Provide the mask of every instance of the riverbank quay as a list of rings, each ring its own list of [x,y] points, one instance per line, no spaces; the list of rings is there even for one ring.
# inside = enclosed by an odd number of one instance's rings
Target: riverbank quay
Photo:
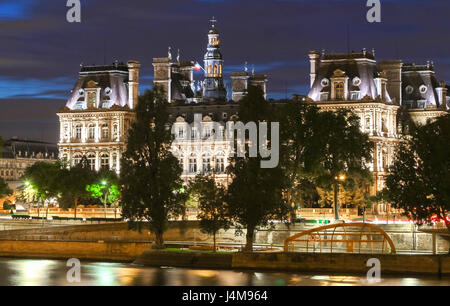
[[[411,275],[450,276],[450,256],[444,255],[413,255],[357,254],[305,253],[275,252],[255,252],[251,253],[243,252],[236,252],[227,254],[157,250],[148,249],[133,263],[139,265],[158,267],[164,266],[212,269],[256,270],[261,271],[297,272],[318,273],[343,273],[361,275],[365,275],[372,266],[367,265],[368,261],[374,258],[380,260],[381,275]]]
[[[119,262],[132,262],[142,254],[147,249],[151,247],[152,243],[148,242],[141,242],[101,241],[47,241],[25,240],[0,240],[0,257],[15,258],[61,259],[65,259],[74,258],[88,260],[97,260]]]
[[[88,223],[80,223],[70,224],[60,221],[48,221],[44,222],[29,221],[0,220],[0,239],[7,239],[68,240],[91,240],[152,241],[156,238],[144,225],[141,232],[130,230],[126,222],[113,222],[92,224]],[[450,242],[440,235],[421,231],[415,226],[411,224],[379,224],[378,226],[384,230],[393,241],[398,253],[423,253],[435,251],[440,254],[448,253]],[[197,221],[174,221],[169,223],[169,227],[164,236],[165,241],[207,244],[212,244],[212,237],[202,232]],[[283,245],[285,240],[293,235],[318,227],[313,224],[293,224],[289,226],[282,224],[274,224],[273,228],[263,228],[258,230],[255,235],[255,244],[264,245]],[[245,245],[245,235],[236,236],[235,227],[225,231],[221,230],[217,235],[217,243],[221,245],[226,244],[236,244]]]

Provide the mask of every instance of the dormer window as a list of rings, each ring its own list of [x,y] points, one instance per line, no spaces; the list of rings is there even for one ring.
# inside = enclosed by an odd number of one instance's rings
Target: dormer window
[[[344,82],[335,82],[334,86],[335,94],[335,99],[338,100],[343,100],[345,99],[345,95]]]
[[[359,77],[355,77],[352,82],[353,85],[356,86],[360,86],[361,82],[361,79]]]
[[[329,86],[329,80],[325,78],[321,80],[321,83],[322,87],[326,87]]]
[[[409,85],[405,88],[405,92],[408,94],[412,94],[414,90],[414,88],[410,85]]]
[[[419,89],[419,90],[421,94],[425,94],[427,92],[428,88],[427,86],[423,85],[421,85]]]
[[[331,99],[334,100],[344,100],[348,99],[349,93],[347,89],[348,87],[349,78],[347,77],[345,72],[339,69],[338,69],[334,71],[333,76],[331,79],[332,88],[331,89]]]
[[[360,92],[358,91],[354,91],[356,92],[352,92],[351,95],[351,100],[360,100]]]
[[[328,92],[322,92],[320,95],[320,101],[327,101],[329,96]]]

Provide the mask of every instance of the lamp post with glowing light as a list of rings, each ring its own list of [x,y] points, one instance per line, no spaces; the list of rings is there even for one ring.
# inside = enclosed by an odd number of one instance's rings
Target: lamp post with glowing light
[[[338,221],[339,219],[339,203],[338,199],[339,189],[339,184],[340,182],[344,182],[346,179],[346,178],[345,174],[339,174],[339,175],[335,177],[334,188],[334,202],[335,220]]]

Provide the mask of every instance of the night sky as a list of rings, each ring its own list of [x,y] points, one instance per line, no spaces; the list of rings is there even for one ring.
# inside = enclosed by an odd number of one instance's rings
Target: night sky
[[[142,63],[141,91],[151,87],[153,71],[152,58],[166,56],[168,46],[172,47],[174,59],[177,49],[181,49],[181,59],[197,61],[202,64],[207,42],[206,37],[212,15],[218,19],[217,27],[221,35],[222,51],[225,62],[225,80],[230,87],[229,74],[233,71],[242,70],[245,62],[255,66],[255,72],[269,75],[268,95],[273,98],[283,98],[294,93],[307,94],[309,87],[309,72],[308,51],[347,52],[348,46],[355,51],[375,49],[377,60],[401,58],[405,62],[424,63],[428,60],[434,60],[438,79],[450,81],[450,41],[448,37],[450,0],[382,0],[382,23],[372,25],[366,21],[366,0],[146,0],[82,0],[82,23],[70,23],[66,22],[66,0],[0,0],[0,136],[7,138],[12,136],[56,142],[58,135],[58,125],[56,113],[65,103],[78,75],[80,64],[100,64],[118,61],[138,60]],[[197,73],[195,79],[200,79],[203,74]]]

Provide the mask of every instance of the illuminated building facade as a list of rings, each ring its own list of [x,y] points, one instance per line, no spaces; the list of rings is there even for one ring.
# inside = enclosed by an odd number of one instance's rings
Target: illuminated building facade
[[[128,64],[116,63],[109,66],[82,66],[79,76],[65,107],[58,112],[60,124],[59,157],[68,161],[72,164],[78,164],[85,156],[91,168],[97,170],[106,168],[120,172],[120,160],[126,146],[127,134],[135,115],[133,111],[138,100],[139,72],[140,66],[139,62],[129,60]]]
[[[310,89],[307,100],[315,103],[321,110],[332,111],[343,109],[351,110],[360,117],[361,130],[369,135],[370,139],[373,143],[373,161],[368,165],[373,175],[374,183],[371,191],[373,195],[384,188],[385,177],[389,167],[393,161],[396,145],[400,140],[401,127],[397,121],[400,106],[405,106],[414,121],[418,123],[424,123],[428,120],[447,113],[447,105],[449,100],[445,84],[436,82],[431,65],[425,66],[403,65],[401,61],[388,61],[377,63],[373,54],[365,50],[359,53],[337,54],[321,54],[315,51],[309,52],[310,64]],[[381,203],[375,211],[382,214],[389,208]]]
[[[193,72],[196,67],[193,61],[180,61],[179,55],[174,62],[170,50],[167,57],[153,59],[154,73],[154,84],[160,86],[164,91],[168,100],[171,104],[169,109],[173,123],[172,130],[175,135],[175,140],[172,147],[173,154],[178,158],[183,169],[182,177],[186,182],[201,173],[212,174],[217,181],[225,185],[229,184],[229,178],[225,172],[232,149],[226,137],[225,128],[226,122],[235,118],[238,111],[238,102],[244,95],[249,85],[258,86],[266,93],[267,75],[249,73],[245,67],[243,72],[233,72],[231,76],[232,84],[232,100],[227,101],[227,93],[223,78],[223,57],[220,51],[220,36],[213,19],[208,35],[207,51],[204,57],[204,80],[195,82],[193,76]],[[221,135],[217,138],[213,135]]]

